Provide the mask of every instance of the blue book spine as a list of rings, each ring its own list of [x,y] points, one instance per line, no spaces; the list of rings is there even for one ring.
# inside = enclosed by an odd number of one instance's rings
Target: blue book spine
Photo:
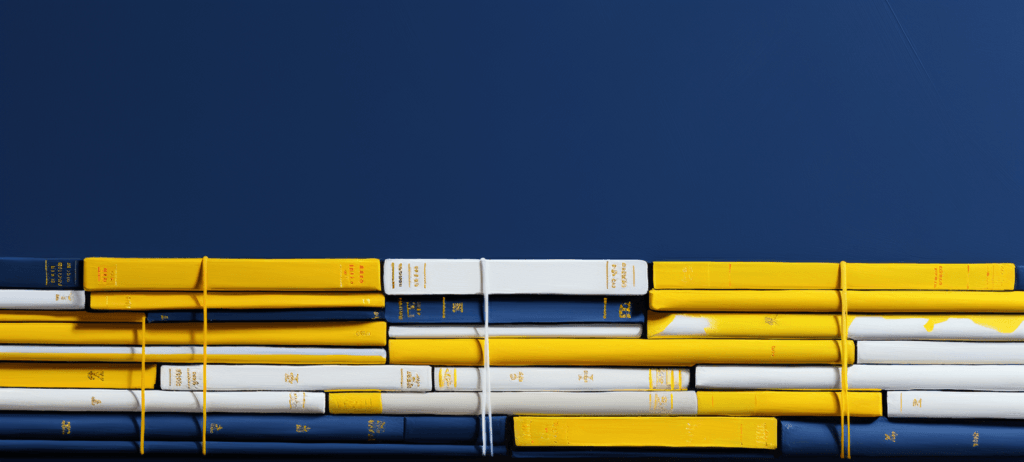
[[[853,423],[850,430],[853,456],[885,457],[898,456],[922,456],[926,457],[945,456],[1024,456],[1024,423],[994,423],[990,421],[890,421],[885,418],[878,418],[868,423]],[[790,420],[781,420],[780,449],[784,455],[838,456],[840,445],[840,425],[829,422]]]
[[[208,310],[208,321],[213,322],[316,322],[376,320],[384,319],[384,309],[373,310],[355,309],[312,309],[309,310]],[[203,316],[201,311],[153,311],[146,313],[147,322],[202,322]]]
[[[646,310],[646,297],[542,296],[492,296],[489,301],[490,323],[497,324],[554,323],[643,323]],[[419,297],[388,297],[385,306],[385,318],[389,323],[400,324],[483,324],[482,298],[471,296],[423,296]]]
[[[480,417],[468,416],[407,416],[405,420],[405,443],[416,444],[482,444]],[[506,436],[508,416],[492,416],[493,440],[494,445],[504,445],[506,441]]]
[[[472,457],[481,455],[481,447],[472,445],[427,445],[383,443],[379,444],[353,443],[305,443],[283,442],[241,442],[207,441],[207,455],[237,455],[304,456],[314,455],[321,456],[345,455],[350,456],[416,456],[439,457]],[[83,441],[61,440],[0,440],[0,453],[53,453],[58,452],[66,454],[139,454],[139,441]],[[181,455],[192,455],[201,454],[201,443],[197,441],[146,441],[145,446],[146,455],[168,454]],[[507,447],[495,445],[494,450],[495,455],[506,455]]]
[[[82,289],[82,260],[62,258],[52,259],[40,258],[0,257],[0,288],[17,289],[48,289],[59,290]]]

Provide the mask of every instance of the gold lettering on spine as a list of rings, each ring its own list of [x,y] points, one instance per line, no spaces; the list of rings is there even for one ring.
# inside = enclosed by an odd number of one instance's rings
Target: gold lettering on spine
[[[445,297],[442,297],[442,318],[445,319],[446,317],[446,301]]]
[[[296,424],[296,432],[299,433],[304,433],[309,431],[310,427],[304,425],[298,424]]]
[[[609,261],[606,261],[606,290],[609,289]]]
[[[607,297],[604,297],[603,302],[603,319],[607,319]]]
[[[395,288],[394,271],[395,266],[393,261],[391,264],[391,272],[392,286],[393,290]]]
[[[973,446],[971,447],[978,447],[979,445],[979,432],[974,432],[973,435]]]
[[[71,425],[70,421],[62,420],[61,425],[61,433],[62,435],[66,435],[71,433]],[[975,441],[977,441],[977,437],[976,436]],[[974,434],[977,435],[977,433]],[[974,445],[977,446],[977,444]]]

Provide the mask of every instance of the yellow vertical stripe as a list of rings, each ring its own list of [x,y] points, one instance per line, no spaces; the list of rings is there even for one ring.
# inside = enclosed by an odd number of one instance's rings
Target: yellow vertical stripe
[[[141,412],[140,435],[140,454],[144,454],[146,412],[145,385],[140,386],[141,394]],[[146,350],[146,342],[145,338],[147,321],[144,316],[141,321],[141,335],[140,339],[141,347],[141,372],[143,376],[145,376],[146,364],[145,358]]]

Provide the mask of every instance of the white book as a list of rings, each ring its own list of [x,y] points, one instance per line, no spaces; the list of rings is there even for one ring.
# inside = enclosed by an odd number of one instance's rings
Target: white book
[[[689,369],[682,368],[672,369],[577,367],[490,367],[491,391],[647,391],[651,390],[680,391],[685,390],[689,387],[690,377]],[[471,367],[434,367],[434,388],[438,391],[482,391],[481,380],[483,376],[483,368]]]
[[[15,361],[141,361],[141,346],[55,345],[0,345],[0,360]],[[386,350],[382,348],[287,347],[257,346],[208,346],[208,361],[215,362],[225,357],[244,358],[248,361],[259,362],[261,357],[289,356],[301,358],[305,361],[315,361],[317,356],[348,356],[357,358],[370,357],[386,359]],[[146,359],[152,361],[186,361],[188,357],[202,359],[203,346],[146,346]]]
[[[136,413],[141,411],[141,394],[139,390],[4,388],[0,388],[0,411],[110,412],[129,412]],[[207,413],[250,413],[324,414],[326,395],[321,392],[207,392]],[[146,412],[201,413],[203,404],[203,392],[146,390]]]
[[[848,368],[848,388],[855,389],[905,390],[909,389],[932,390],[968,390],[1011,391],[1024,390],[1024,366],[1008,365],[885,365],[855,364]],[[695,370],[695,389],[840,389],[840,368],[833,366],[697,366]]]
[[[311,391],[344,390],[366,390],[422,392],[432,391],[431,366],[375,365],[207,365],[207,374],[210,378],[206,385],[208,390],[224,390]],[[160,370],[160,388],[164,390],[203,390],[204,377],[202,365],[161,365]]]
[[[489,337],[551,338],[641,338],[643,329],[642,324],[558,324],[544,325],[540,324],[526,325],[501,325],[489,326]],[[444,339],[467,338],[483,338],[484,330],[483,325],[390,325],[388,329],[389,338],[400,338],[423,339],[435,338]]]
[[[493,415],[526,415],[530,414],[553,415],[630,416],[655,415],[697,415],[697,394],[692,391],[668,392],[491,392],[492,411]],[[383,414],[472,415],[481,415],[482,393],[453,392],[449,393],[434,392],[430,393],[381,393]]]
[[[857,345],[857,364],[961,364],[1024,365],[1024,343],[1012,342],[962,342],[922,341],[859,341]]]
[[[43,290],[21,289],[0,289],[0,309],[25,310],[84,310],[86,296],[83,290]]]
[[[891,418],[929,418],[952,419],[1024,419],[1024,393],[1006,392],[936,391],[913,391],[899,390],[886,392],[887,406],[886,417]]]
[[[648,291],[647,264],[644,260],[488,260],[488,293],[493,294],[622,295],[645,295]],[[387,295],[481,295],[481,261],[477,259],[385,259],[384,264],[384,290]]]
[[[986,340],[1007,341],[1024,340],[1024,324],[1021,316],[1007,314],[1003,315],[937,316],[924,316],[902,315],[897,317],[887,316],[871,316],[857,315],[852,319],[848,332],[849,338],[855,340]]]

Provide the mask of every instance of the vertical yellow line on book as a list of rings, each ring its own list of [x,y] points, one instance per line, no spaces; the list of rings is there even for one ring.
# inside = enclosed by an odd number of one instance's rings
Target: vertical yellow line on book
[[[203,400],[202,417],[203,423],[202,432],[202,454],[206,455],[207,410],[207,383],[208,381],[207,372],[208,327],[208,306],[207,302],[208,294],[208,257],[204,256],[202,260],[202,266],[201,270],[202,276],[203,298]]]
[[[841,260],[840,266],[841,300],[841,342],[840,346],[841,356],[841,395],[840,399],[841,435],[840,457],[852,459],[852,451],[850,443],[850,423],[848,383],[848,367],[847,363],[848,353],[847,349],[848,329],[847,267],[846,262]]]
[[[146,364],[146,324],[147,320],[144,315],[141,320],[141,336],[140,340],[141,346],[141,372],[140,379],[141,401],[140,446],[140,454],[144,454],[145,429],[146,415],[145,386]]]

